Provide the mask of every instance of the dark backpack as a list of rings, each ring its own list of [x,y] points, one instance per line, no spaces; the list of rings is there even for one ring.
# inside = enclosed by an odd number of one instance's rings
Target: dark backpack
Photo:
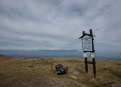
[[[62,75],[67,73],[67,68],[63,67],[61,64],[59,64],[55,66],[57,74],[58,75]]]

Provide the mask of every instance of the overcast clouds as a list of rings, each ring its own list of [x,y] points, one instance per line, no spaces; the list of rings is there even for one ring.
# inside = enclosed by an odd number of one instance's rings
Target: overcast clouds
[[[107,50],[121,51],[121,0],[0,0],[0,49],[53,49],[74,49],[81,50],[81,43],[79,39],[78,39],[81,35],[83,30],[88,31],[89,29],[93,29],[93,31],[96,37],[95,38],[95,48],[98,50]]]

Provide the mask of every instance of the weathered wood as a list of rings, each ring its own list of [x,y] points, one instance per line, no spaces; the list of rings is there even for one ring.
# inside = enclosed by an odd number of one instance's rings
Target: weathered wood
[[[84,38],[86,35],[89,36],[90,36],[91,40],[92,45],[91,43],[92,47],[91,45],[92,49],[90,50],[84,50],[85,49],[83,45],[84,44],[86,43],[83,43],[83,40],[82,42],[82,46],[83,50],[84,54],[86,52],[95,53],[94,46],[94,40],[93,36],[94,36],[91,28],[89,31],[91,33],[88,34],[89,33],[85,33],[85,31],[82,31],[82,36],[78,39],[84,40],[82,39],[86,39]],[[96,56],[90,56],[92,57],[92,61],[88,61],[86,56],[85,58],[85,62],[84,60],[85,66],[85,70],[87,74],[88,72],[88,64],[92,64],[93,65],[93,69],[94,77],[96,77],[96,65],[95,58],[94,57]],[[87,37],[87,39],[88,39],[88,38]]]
[[[85,58],[85,70],[87,74],[88,72],[88,67],[87,58]]]

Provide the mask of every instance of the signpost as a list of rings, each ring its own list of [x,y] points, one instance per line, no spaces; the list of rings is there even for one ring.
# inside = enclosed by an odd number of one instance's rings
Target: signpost
[[[87,74],[88,72],[88,64],[93,64],[93,69],[94,77],[96,77],[96,67],[95,56],[94,43],[94,37],[93,39],[94,36],[92,30],[93,29],[88,30],[90,31],[89,35],[87,32],[86,34],[84,30],[82,33],[82,36],[78,39],[81,39],[82,43],[83,52],[83,56],[85,59],[85,63],[84,61],[85,65],[85,70]],[[90,52],[90,55],[92,59],[92,61],[87,61],[87,56],[88,58],[87,52]]]

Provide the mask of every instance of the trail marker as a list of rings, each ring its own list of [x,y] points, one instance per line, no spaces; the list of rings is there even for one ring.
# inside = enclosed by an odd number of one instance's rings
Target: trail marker
[[[85,31],[82,31],[82,36],[78,39],[81,39],[83,51],[83,56],[85,59],[85,63],[84,61],[85,65],[85,70],[87,74],[88,72],[88,64],[93,64],[93,69],[94,77],[96,77],[96,67],[95,56],[94,43],[94,37],[93,39],[94,36],[92,30],[93,29],[88,30],[90,31],[89,35],[88,33],[85,33]],[[88,58],[87,52],[89,52],[92,59],[92,61],[87,61],[87,56]]]

